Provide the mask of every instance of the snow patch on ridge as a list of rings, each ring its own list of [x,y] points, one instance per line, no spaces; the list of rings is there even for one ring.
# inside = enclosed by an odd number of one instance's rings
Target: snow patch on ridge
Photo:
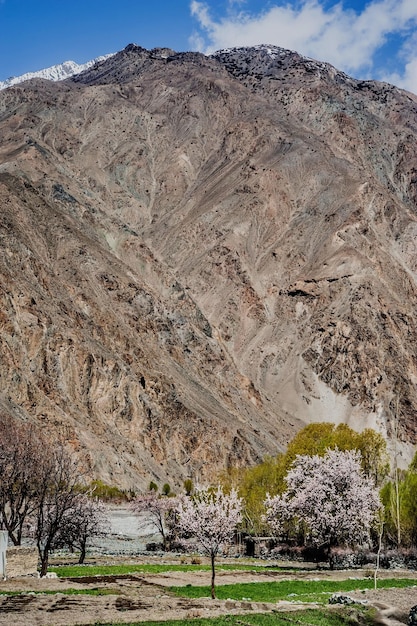
[[[296,52],[273,45],[260,44],[254,46],[232,47],[218,50],[208,56],[212,57],[216,57],[220,55],[232,54],[244,51],[252,50],[261,51],[265,51],[271,58],[275,58],[279,57],[283,58]]]

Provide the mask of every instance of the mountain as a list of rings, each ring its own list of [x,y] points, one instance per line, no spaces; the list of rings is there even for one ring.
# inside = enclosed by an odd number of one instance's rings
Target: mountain
[[[99,62],[107,59],[112,56],[112,54],[108,54],[82,64],[78,64],[75,62],[70,60],[35,72],[26,73],[17,77],[10,77],[4,81],[0,81],[0,90],[23,82],[35,78],[41,78],[54,81],[60,81],[82,72]]]
[[[405,464],[412,456],[416,440],[416,269],[417,97],[385,83],[354,80],[331,66],[273,46],[224,50],[210,56],[161,48],[149,51],[133,44],[62,83],[36,79],[0,92],[0,179],[2,255],[0,259],[0,407],[20,419],[36,420],[48,431],[65,436],[90,475],[124,487],[144,487],[152,480],[178,485],[188,476],[196,482],[208,481],[229,464],[249,464],[282,450],[297,430],[310,421],[344,422],[359,430],[370,425],[384,434]]]

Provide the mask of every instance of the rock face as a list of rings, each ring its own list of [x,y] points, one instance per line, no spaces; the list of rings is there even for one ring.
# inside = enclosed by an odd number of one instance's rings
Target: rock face
[[[145,487],[151,480],[179,485],[187,476],[202,483],[229,464],[247,464],[283,449],[296,430],[312,420],[345,422],[358,429],[371,425],[400,443],[404,461],[408,461],[416,438],[417,329],[416,308],[417,97],[384,83],[355,81],[330,66],[275,47],[224,50],[212,56],[161,49],[149,51],[132,45],[70,80],[57,83],[37,79],[0,92],[0,301],[0,406],[18,418],[38,420],[46,430],[66,436],[89,474],[123,487]]]

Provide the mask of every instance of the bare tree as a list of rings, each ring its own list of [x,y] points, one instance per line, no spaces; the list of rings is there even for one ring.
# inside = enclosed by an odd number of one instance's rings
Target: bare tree
[[[141,529],[150,523],[161,536],[164,550],[168,550],[175,526],[175,511],[180,500],[179,498],[174,496],[159,495],[153,488],[144,494],[138,495],[133,501],[131,506],[134,512],[138,515],[140,522]]]
[[[39,553],[41,564],[40,576],[46,576],[50,552],[60,545],[60,533],[65,524],[66,519],[76,511],[80,496],[80,473],[76,462],[72,460],[63,443],[58,441],[49,451],[49,457],[43,468],[43,478],[38,495],[38,501],[34,516],[34,534]]]
[[[109,522],[104,505],[96,498],[94,498],[92,493],[80,493],[74,500],[71,507],[65,512],[56,538],[54,542],[54,547],[67,547],[72,550],[76,549],[80,551],[79,562],[80,564],[84,563],[88,543],[91,538],[105,535],[109,524]]]
[[[45,463],[45,457],[46,441],[32,424],[17,421],[8,415],[3,413],[0,418],[0,527],[7,530],[10,538],[14,545],[20,545],[24,526],[29,516],[33,513],[37,506],[39,489],[43,476],[43,467]]]
[[[33,425],[18,421],[6,414],[0,414],[0,528],[6,529],[12,542],[16,545],[20,545],[25,524],[31,523],[41,562],[41,575],[46,575],[50,551],[58,547],[67,546],[80,549],[80,563],[84,560],[88,541],[92,536],[102,534],[105,526],[104,506],[81,492],[80,475],[76,462],[72,460],[63,442],[51,442]]]

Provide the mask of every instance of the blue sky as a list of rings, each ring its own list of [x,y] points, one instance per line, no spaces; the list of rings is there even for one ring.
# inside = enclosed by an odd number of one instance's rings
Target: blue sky
[[[132,42],[147,48],[167,46],[178,51],[199,50],[207,53],[220,48],[265,43],[277,45],[329,63],[355,77],[386,80],[417,94],[417,0],[295,0],[34,0],[0,0],[0,80],[70,60],[82,63],[98,56],[119,50]]]

